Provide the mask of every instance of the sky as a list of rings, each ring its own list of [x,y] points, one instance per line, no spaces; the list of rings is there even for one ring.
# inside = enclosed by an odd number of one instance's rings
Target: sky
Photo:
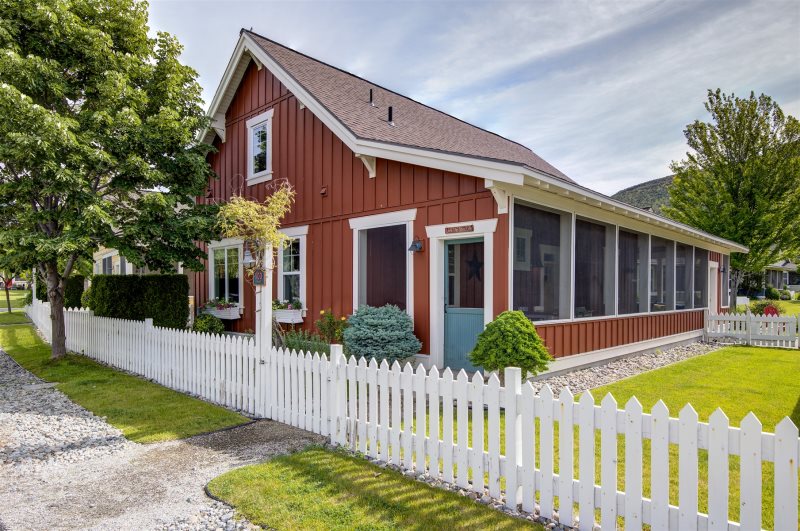
[[[197,70],[206,102],[210,102],[243,27],[525,145],[580,184],[609,195],[621,189],[669,174],[669,162],[684,158],[687,150],[683,129],[689,123],[709,117],[703,107],[708,88],[741,95],[765,93],[776,99],[786,113],[800,118],[800,1],[687,0],[478,2],[474,1],[408,2],[207,2],[191,0],[150,0],[150,32],[165,31],[176,35],[185,48],[182,60]]]

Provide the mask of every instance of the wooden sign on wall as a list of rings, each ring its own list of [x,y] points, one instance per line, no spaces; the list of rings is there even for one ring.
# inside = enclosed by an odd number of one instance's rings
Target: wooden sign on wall
[[[471,225],[465,225],[450,227],[445,227],[445,234],[456,234],[463,233],[474,232],[474,225],[470,224]]]

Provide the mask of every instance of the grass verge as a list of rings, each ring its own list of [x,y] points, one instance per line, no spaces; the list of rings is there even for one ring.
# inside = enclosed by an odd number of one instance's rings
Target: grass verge
[[[38,337],[33,326],[28,325],[0,326],[0,347],[25,368],[45,380],[58,383],[57,387],[76,403],[99,416],[106,417],[110,424],[120,429],[127,438],[135,442],[146,443],[184,438],[248,422],[247,418],[221,407],[199,400],[137,377],[109,368],[83,356],[70,355],[59,361],[50,361],[51,348]]]
[[[312,448],[302,452],[234,470],[212,480],[207,487],[211,493],[235,507],[238,512],[252,522],[270,529],[317,529],[321,530],[356,529],[384,530],[397,529],[542,529],[542,527],[522,520],[513,518],[449,491],[438,489],[338,451]]]
[[[18,324],[29,323],[30,321],[25,313],[19,310],[13,311],[9,314],[5,309],[0,312],[0,325],[9,325]]]

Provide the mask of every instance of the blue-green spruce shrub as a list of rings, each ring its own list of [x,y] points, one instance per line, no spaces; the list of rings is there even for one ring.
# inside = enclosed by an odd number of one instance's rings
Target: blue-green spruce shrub
[[[413,331],[413,322],[406,312],[394,305],[387,305],[380,307],[361,306],[348,320],[348,326],[344,331],[343,338],[345,346],[349,353],[357,357],[374,358],[379,362],[385,359],[390,363],[396,360],[401,361],[418,353],[421,348],[421,343]]]
[[[502,378],[503,370],[507,367],[520,367],[524,379],[529,374],[534,375],[545,370],[552,359],[543,342],[531,321],[521,311],[505,311],[490,323],[486,327],[479,335],[476,345],[469,355],[472,364],[481,367],[487,371],[499,371]]]

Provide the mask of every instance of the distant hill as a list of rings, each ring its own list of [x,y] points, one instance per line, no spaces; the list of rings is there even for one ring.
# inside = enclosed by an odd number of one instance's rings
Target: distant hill
[[[639,208],[645,209],[649,209],[656,213],[661,214],[661,208],[669,203],[669,195],[668,188],[671,184],[673,180],[673,176],[667,176],[642,183],[622,190],[611,196],[613,198]]]

